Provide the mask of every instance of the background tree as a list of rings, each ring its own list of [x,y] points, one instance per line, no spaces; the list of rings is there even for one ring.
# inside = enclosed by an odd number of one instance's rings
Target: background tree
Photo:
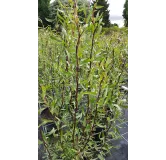
[[[119,27],[117,23],[113,23],[115,24],[111,24],[111,28],[112,27],[116,26]]]
[[[42,21],[43,25],[46,26],[50,24],[44,19],[47,18],[48,18],[49,14],[49,10],[50,0],[38,0],[38,16]],[[42,26],[41,22],[38,22],[38,26]]]
[[[49,18],[55,21],[52,21],[52,25],[51,23],[52,28],[56,26],[55,25],[57,22],[57,11],[60,7],[58,0],[56,0],[50,4],[49,9]],[[65,0],[61,0],[61,3],[65,3],[66,1]]]
[[[125,20],[125,27],[128,27],[128,0],[126,0],[124,5],[123,16]]]
[[[93,0],[92,5],[93,7],[94,5],[97,1],[97,6],[104,6],[101,8],[97,8],[95,13],[94,16],[96,16],[98,11],[99,11],[101,15],[102,12],[103,16],[103,21],[102,22],[104,23],[103,27],[110,27],[111,23],[109,17],[109,8],[108,10],[109,7],[108,0]]]

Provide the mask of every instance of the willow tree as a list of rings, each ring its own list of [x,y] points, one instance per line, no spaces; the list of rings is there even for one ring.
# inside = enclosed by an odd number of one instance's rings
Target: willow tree
[[[128,0],[126,0],[124,5],[123,16],[125,20],[125,26],[128,27]]]

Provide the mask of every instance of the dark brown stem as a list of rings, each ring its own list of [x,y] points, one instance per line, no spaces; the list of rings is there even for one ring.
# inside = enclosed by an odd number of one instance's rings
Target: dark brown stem
[[[66,54],[66,70],[68,73],[68,69],[69,59],[67,55]]]
[[[68,70],[69,58],[67,54],[67,51],[65,49],[66,59],[66,70],[68,73]],[[67,46],[66,44],[67,42],[64,36],[64,43],[65,41],[64,45],[64,49],[68,47]]]
[[[62,86],[63,84],[62,89],[62,102],[61,107],[63,107],[64,103],[64,96],[65,88],[65,84],[63,80]]]
[[[96,27],[94,31],[92,36],[92,40],[91,44],[92,44],[91,48],[90,57],[90,71],[92,66],[92,61],[91,61],[93,53],[94,43],[95,35],[97,27]]]
[[[96,122],[97,115],[98,109],[97,110],[98,105],[99,104],[97,104],[100,98],[101,91],[102,83],[104,79],[104,76],[100,82],[99,90],[96,102],[95,114],[93,126],[93,128]],[[92,129],[92,131],[93,131],[93,130]]]
[[[89,78],[90,74],[92,66],[92,58],[94,45],[95,35],[97,28],[98,27],[96,27],[92,35],[91,47],[90,54],[90,61],[89,68],[88,76]],[[88,115],[90,107],[90,98],[88,94],[87,96],[87,109],[85,117],[86,117],[86,124],[85,128],[87,127],[88,121],[87,123],[88,119]],[[94,26],[95,25],[94,18],[94,9],[96,8],[93,8],[92,18],[92,22]],[[83,148],[82,151],[84,150],[86,146],[89,141],[90,135],[89,136],[86,143],[85,143]],[[88,91],[92,90],[91,89],[90,84],[91,86],[90,80],[88,84],[89,86],[88,87]],[[92,125],[92,129],[93,131],[93,127]]]
[[[92,43],[91,43],[92,45],[91,45],[91,51],[90,51],[90,64],[89,64],[89,72],[88,72],[88,78],[90,76],[91,68],[92,68],[92,55],[93,55],[93,48],[94,48],[95,31],[96,32],[96,27],[93,33],[93,35],[92,35]],[[86,112],[86,119],[90,108],[90,98],[89,95],[87,95],[87,100],[88,102],[87,102],[87,112]],[[90,86],[91,84],[89,80],[89,87],[88,87],[88,91],[90,91]],[[86,120],[87,120],[87,119]]]
[[[88,138],[83,147],[81,150],[81,153],[83,151],[88,143],[90,138],[92,135],[95,125],[96,122],[98,109],[97,110],[98,106],[98,102],[100,98],[101,91],[102,83],[104,79],[104,76],[100,82],[98,95],[96,100],[96,104],[95,113],[94,122],[91,128],[91,135],[90,132]]]
[[[78,54],[80,42],[81,35],[80,31],[79,22],[77,10],[77,0],[74,0],[74,16],[76,27],[77,27],[78,35],[76,46],[76,52],[75,50],[76,54],[76,88],[75,103],[76,106],[75,107],[74,119],[73,134],[72,136],[73,140],[73,148],[75,145],[75,132],[77,120],[76,118],[76,114],[78,110],[78,95],[79,79],[79,61]]]
[[[80,33],[78,33],[78,38],[76,48],[76,91],[75,100],[76,104],[74,116],[74,121],[73,136],[73,146],[75,142],[75,137],[74,139],[75,134],[76,122],[76,114],[78,110],[78,93],[79,79],[78,75],[79,73],[79,65],[78,52],[80,41]]]
[[[76,103],[76,110],[78,110],[78,94],[79,80],[79,76],[78,78],[79,74],[78,76],[79,72],[79,63],[78,52],[80,41],[80,33],[78,33],[78,38],[76,48],[76,95],[75,99]]]
[[[71,115],[73,121],[74,119],[73,114],[71,110],[72,104],[72,90],[70,86],[70,92],[71,94],[69,104],[69,112]]]

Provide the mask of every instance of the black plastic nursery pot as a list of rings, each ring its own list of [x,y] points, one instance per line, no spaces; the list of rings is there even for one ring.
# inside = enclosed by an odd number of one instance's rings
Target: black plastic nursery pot
[[[94,141],[100,142],[101,140],[100,138],[104,137],[103,136],[103,132],[104,134],[105,135],[106,135],[106,131],[103,131],[106,129],[101,127],[96,127],[93,133],[93,137]],[[41,113],[40,116],[41,120],[43,117],[44,119],[53,120],[53,115],[50,113],[49,108],[45,108]],[[45,128],[44,132],[45,130],[45,134],[46,133],[50,132],[54,127],[56,129],[57,128],[55,123],[53,122],[49,122],[47,123],[43,126],[41,126]],[[105,123],[103,118],[103,124]]]
[[[42,119],[53,120],[53,115],[50,113],[49,108],[46,108],[41,112],[40,117]],[[56,127],[55,123],[51,122],[46,123],[43,127],[45,127],[47,133],[51,131],[53,128],[57,128]]]
[[[94,132],[93,137],[94,141],[99,142],[102,140],[99,138],[102,138],[104,133],[105,136],[105,132],[104,131],[105,129],[101,127],[96,127]]]

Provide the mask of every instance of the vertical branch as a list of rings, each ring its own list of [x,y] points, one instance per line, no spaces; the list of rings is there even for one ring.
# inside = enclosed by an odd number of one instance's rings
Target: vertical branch
[[[99,89],[99,90],[96,102],[95,114],[93,126],[91,127],[94,127],[96,121],[98,109],[97,110],[98,105],[99,104],[97,104],[100,98],[101,91],[102,83],[104,79],[104,76],[100,82]]]
[[[65,84],[63,80],[62,87],[62,100],[61,109],[64,105],[64,96],[65,88]]]
[[[96,29],[95,29],[92,36],[92,42],[90,55],[90,59],[89,70],[88,76],[89,78],[92,66],[92,60],[91,62],[93,53],[94,43],[95,33]],[[90,105],[90,99],[88,94],[87,96],[88,102],[88,106],[86,114],[86,117],[89,111]],[[91,86],[90,80],[88,86],[89,84],[88,89],[89,92],[90,90],[90,84]]]
[[[97,110],[98,106],[98,102],[100,98],[101,92],[102,83],[104,79],[104,76],[101,81],[100,81],[98,95],[96,101],[95,113],[94,122],[92,125],[91,130],[91,135],[90,133],[82,149],[81,148],[81,152],[84,150],[89,141],[95,126],[95,122],[96,123],[98,108]]]
[[[93,51],[94,45],[95,35],[97,27],[94,29],[94,31],[92,35],[91,47],[90,54],[90,60],[89,69],[88,76],[89,78],[90,74],[92,66],[92,61]],[[90,107],[90,97],[91,96],[87,95],[87,105],[86,118],[86,122],[88,119],[88,114]],[[94,18],[94,12],[95,8],[93,8],[92,17],[92,24],[95,25]],[[89,84],[88,89],[89,92],[91,90],[90,86],[91,84],[89,80],[88,86]]]
[[[76,46],[76,52],[75,50],[76,56],[76,94],[75,98],[76,106],[76,110],[78,110],[78,86],[79,76],[78,78],[79,70],[79,62],[78,53],[80,42],[81,35],[80,31],[79,22],[77,10],[77,0],[74,0],[74,18],[78,33],[78,36]]]
[[[76,46],[76,95],[75,99],[76,103],[76,110],[78,110],[78,91],[79,79],[78,75],[79,77],[79,63],[78,52],[80,41],[80,33],[78,30],[78,38]]]
[[[66,46],[67,43],[67,41],[64,36],[64,49],[66,50],[64,50],[66,57],[66,70],[68,73],[68,68],[69,64],[68,66],[69,62],[69,58],[67,54],[66,47],[67,49],[67,44]]]
[[[68,107],[69,111],[69,112],[72,118],[73,121],[74,119],[73,114],[71,110],[72,102],[72,90],[70,86],[70,92],[71,94],[69,104],[69,109]]]
[[[94,27],[94,31],[92,33],[91,47],[90,52],[90,61],[89,66],[88,77],[89,77],[91,72],[92,66],[92,60],[94,45],[95,35],[97,28],[98,27],[95,27],[95,23],[94,16],[95,8],[94,6],[92,13],[92,23],[95,28]],[[86,116],[86,124],[85,128],[87,127],[88,121],[88,115],[90,107],[90,97],[88,93],[87,98],[87,108],[85,118]],[[82,151],[84,150],[86,146],[89,141],[91,135],[89,132],[89,135],[82,149],[80,150]],[[88,83],[88,90],[90,93],[91,87],[90,88],[91,83],[90,80]],[[97,98],[97,102],[98,101],[100,94],[101,90],[100,92],[101,85],[99,88],[99,94]],[[93,124],[91,129],[91,133],[94,127],[94,124]],[[96,114],[95,112],[95,116],[96,118]],[[97,104],[96,107],[97,109]],[[96,111],[97,113],[97,110]]]
[[[75,110],[74,117],[73,132],[73,136],[72,134],[73,142],[73,148],[75,145],[75,132],[77,120],[76,118],[76,114],[78,110],[78,94],[79,78],[79,62],[78,53],[80,42],[81,35],[80,31],[79,22],[77,8],[77,0],[73,0],[74,2],[74,20],[77,28],[78,34],[78,36],[76,46],[76,51],[75,49],[76,55],[76,87],[75,102],[75,106],[76,104]]]

